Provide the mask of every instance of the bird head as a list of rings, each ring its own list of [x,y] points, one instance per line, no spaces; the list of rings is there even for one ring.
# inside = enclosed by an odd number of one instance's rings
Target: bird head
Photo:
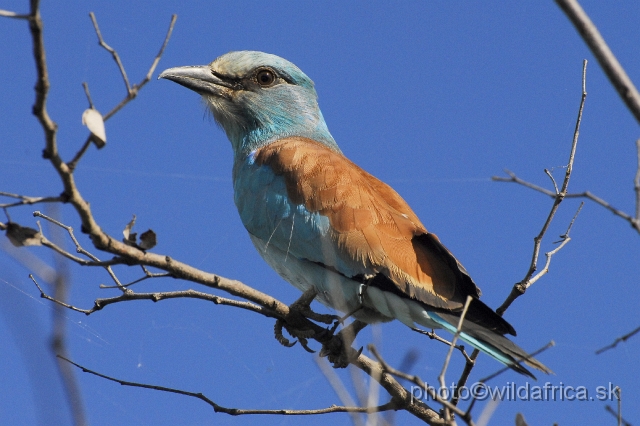
[[[232,144],[236,158],[246,156],[252,151],[281,138],[291,136],[306,137],[323,143],[339,152],[337,145],[329,132],[317,102],[317,94],[312,80],[291,62],[275,55],[254,51],[236,51],[222,55],[208,65],[175,67],[164,71],[157,77],[171,80],[200,94],[212,113],[216,121],[225,131]]]

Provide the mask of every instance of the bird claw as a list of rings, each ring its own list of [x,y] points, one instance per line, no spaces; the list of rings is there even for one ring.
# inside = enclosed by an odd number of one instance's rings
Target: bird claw
[[[309,353],[314,353],[317,351],[315,351],[310,348],[309,348],[307,339],[302,337],[298,339],[298,340],[303,348]]]
[[[344,368],[357,359],[362,352],[363,348],[357,351],[351,347],[356,335],[366,324],[357,320],[345,327],[337,334],[334,334],[339,325],[343,324],[345,318],[334,315],[317,314],[311,310],[310,304],[318,294],[313,287],[302,294],[300,298],[291,305],[289,314],[286,318],[276,320],[274,331],[276,340],[285,347],[291,347],[298,343],[309,353],[316,353],[308,344],[308,338],[314,338],[323,343],[319,356],[328,358],[335,368]],[[334,324],[319,335],[312,329],[306,328],[304,320],[313,320],[323,323]],[[297,339],[292,342],[284,336],[283,329],[287,331],[291,336]]]
[[[290,342],[283,334],[283,329],[284,323],[285,322],[280,319],[278,319],[275,324],[274,328],[274,332],[276,340],[282,345],[286,347],[291,347],[295,345],[297,341]]]

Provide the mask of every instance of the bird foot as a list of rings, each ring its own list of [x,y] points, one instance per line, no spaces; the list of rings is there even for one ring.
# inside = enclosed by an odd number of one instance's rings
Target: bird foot
[[[311,310],[310,305],[317,295],[317,290],[313,287],[311,287],[303,293],[294,303],[289,306],[290,310],[295,311],[301,315],[311,320],[325,324],[330,324],[340,319],[340,317],[336,315],[326,314],[319,314]]]
[[[340,319],[337,315],[321,314],[313,312],[310,307],[311,303],[317,295],[316,289],[312,287],[301,295],[299,299],[289,306],[290,311],[286,318],[277,320],[274,327],[274,332],[276,340],[285,347],[293,347],[298,341],[307,352],[316,353],[308,345],[308,339],[315,337],[316,333],[313,329],[309,328],[305,320],[311,320],[326,324],[330,324]],[[298,339],[292,342],[283,335],[283,328],[293,337]]]
[[[345,368],[359,357],[363,350],[363,348],[356,350],[351,346],[353,343],[358,332],[364,328],[368,324],[355,320],[348,326],[344,328],[325,343],[324,343],[319,355],[322,357],[327,357],[328,361],[332,363],[334,368]]]

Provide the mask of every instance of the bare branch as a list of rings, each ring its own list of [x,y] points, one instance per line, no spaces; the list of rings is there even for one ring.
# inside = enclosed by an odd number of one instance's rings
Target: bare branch
[[[452,396],[451,402],[454,406],[458,404],[460,396],[460,390],[465,387],[469,377],[472,370],[475,365],[475,362],[480,352],[478,349],[474,349],[472,353],[467,360],[467,361],[455,388],[453,398]]]
[[[85,141],[80,149],[75,155],[74,157],[68,164],[69,169],[73,172],[75,169],[79,161],[83,156],[91,145],[92,143],[92,135],[90,134]],[[103,115],[103,119],[104,121],[104,117]]]
[[[135,284],[139,283],[148,279],[155,278],[172,277],[171,273],[153,273],[148,270],[144,265],[140,265],[142,269],[145,274],[145,276],[123,285],[123,287],[127,288]],[[119,288],[116,286],[107,286],[100,284],[100,288],[104,289],[115,288]]]
[[[465,358],[467,362],[473,363],[466,351],[464,345],[453,345],[453,343],[439,336],[433,331],[428,331],[420,329],[416,327],[412,327],[411,329],[416,332],[425,335],[431,339],[445,344],[448,346],[452,346],[459,350]]]
[[[634,229],[640,233],[640,216],[635,218],[621,210],[614,207],[604,200],[593,194],[589,191],[578,193],[567,193],[563,198],[586,198],[607,209],[615,215],[620,217],[629,222]],[[521,179],[511,172],[507,170],[505,171],[511,176],[508,178],[497,176],[492,177],[492,181],[505,182],[509,182],[516,183],[547,195],[555,199],[556,195],[554,192],[538,186],[534,184]],[[640,181],[640,166],[635,178],[638,185],[634,185],[636,190],[636,206],[637,210],[640,209]]]
[[[610,405],[606,405],[604,409],[618,419],[618,414]],[[618,422],[618,425],[627,426],[632,426],[632,424],[624,419],[624,418],[619,419],[622,421]]]
[[[553,256],[564,247],[567,243],[571,241],[571,238],[569,237],[569,233],[574,223],[584,204],[585,203],[581,203],[573,217],[568,227],[566,232],[561,236],[560,245],[554,249],[549,252],[545,253],[546,258],[546,262],[544,267],[535,276],[531,277],[528,283],[527,288],[532,285],[536,282],[543,276],[549,272],[549,267]]]
[[[621,389],[618,385],[614,388],[614,392],[617,399],[617,411],[613,409],[610,405],[605,405],[605,410],[611,414],[616,417],[618,426],[631,426],[631,424],[625,420],[624,420],[622,416],[621,405],[622,400],[621,395]]]
[[[100,298],[95,300],[93,308],[87,309],[80,308],[66,303],[58,299],[47,294],[36,281],[31,273],[29,276],[37,287],[41,294],[42,298],[49,300],[68,309],[88,315],[100,310],[109,305],[117,303],[138,300],[150,300],[154,302],[171,299],[180,298],[191,298],[209,301],[215,304],[235,307],[258,313],[267,317],[277,318],[277,313],[266,308],[249,302],[235,300],[197,291],[192,289],[181,291],[146,293],[135,293],[130,290],[118,296],[107,298]]]
[[[173,14],[171,18],[170,25],[168,30],[164,41],[149,70],[147,74],[143,80],[137,85],[135,85],[138,89],[145,85],[149,80],[150,82],[151,77],[155,70],[162,56],[171,36],[175,23],[177,19],[177,15]]]
[[[403,379],[415,384],[429,393],[431,398],[461,417],[464,422],[471,425],[471,418],[463,411],[438,395],[434,388],[423,381],[416,375],[411,375],[393,368],[384,360],[375,347],[376,346],[370,344],[366,347],[374,356],[381,365],[383,371],[392,375]],[[451,420],[444,419],[445,423]]]
[[[105,43],[100,32],[95,15],[91,11],[90,16],[99,39],[100,45],[110,52],[116,61],[124,80],[127,91],[126,97],[102,117],[105,122],[136,97],[140,89],[150,81],[151,76],[155,70],[162,56],[171,36],[175,23],[177,19],[177,15],[173,14],[171,18],[170,25],[162,45],[149,70],[140,83],[131,86],[129,82],[123,65],[119,58],[117,52]],[[73,171],[82,157],[86,152],[91,144],[91,135],[89,135],[80,149],[75,155],[73,159],[68,163],[68,167],[71,172]],[[83,83],[88,98],[91,106],[92,102],[90,97],[86,83]]]
[[[11,198],[18,199],[19,201],[11,203],[0,204],[0,208],[9,208],[17,206],[26,205],[32,205],[42,203],[46,203],[63,202],[65,201],[64,197],[59,196],[37,197],[33,197],[16,194],[5,192],[0,192],[0,196],[3,196]]]
[[[472,296],[467,296],[467,298],[463,310],[459,319],[458,324],[446,357],[441,371],[438,377],[438,379],[441,389],[446,388],[445,377],[446,372],[448,368],[451,357],[457,341],[460,335],[462,328],[463,323],[470,304],[472,300]],[[451,414],[449,409],[446,405],[444,408],[444,417],[446,421],[451,421]]]
[[[201,393],[191,392],[173,388],[126,381],[108,376],[89,369],[78,364],[66,358],[59,356],[59,358],[75,366],[85,372],[119,384],[125,386],[144,388],[183,395],[193,397],[201,400],[213,407],[216,413],[223,413],[235,416],[242,415],[314,415],[341,412],[348,412],[365,413],[378,412],[395,409],[395,405],[391,402],[386,404],[374,407],[359,407],[333,406],[321,409],[299,410],[276,409],[272,410],[254,409],[241,409],[224,407],[216,403]]]
[[[537,264],[542,241],[561,203],[566,197],[568,186],[572,171],[579,135],[580,126],[586,98],[586,73],[587,61],[584,59],[582,74],[582,94],[569,157],[562,186],[559,192],[553,193],[554,202],[543,226],[540,232],[534,239],[534,245],[532,257],[529,269],[522,281],[514,285],[509,295],[505,301],[496,311],[499,315],[503,315],[513,301],[522,295],[536,281],[532,281],[533,275],[537,269]],[[547,262],[544,273],[536,278],[536,280],[547,272],[551,257],[569,241],[568,233],[575,219],[575,216],[563,237],[561,246],[547,254]],[[516,177],[512,175],[512,180]],[[555,179],[553,181],[556,188]]]
[[[580,35],[589,47],[608,77],[611,82],[635,118],[640,124],[640,94],[627,74],[612,52],[596,27],[582,8],[577,0],[556,0],[556,2],[575,26]]]
[[[550,251],[545,253],[546,260],[545,265],[535,276],[527,278],[514,286],[508,296],[500,307],[495,311],[501,316],[517,298],[524,294],[528,288],[549,272],[552,257],[571,241],[569,233],[574,223],[584,204],[585,203],[581,203],[571,221],[565,233],[560,236],[560,245]],[[539,244],[541,240],[542,235],[539,235],[540,239],[535,242]],[[537,265],[537,259],[535,259],[536,263]],[[535,271],[536,264],[533,271]]]
[[[88,85],[88,83],[84,82],[83,81],[82,85],[84,89],[85,93],[86,96],[89,103],[89,108],[94,109],[94,105],[91,97]]]
[[[618,344],[622,342],[626,342],[628,339],[637,334],[640,333],[640,326],[625,335],[624,335],[615,339],[613,343],[609,345],[599,349],[594,353],[598,355],[610,349],[611,349],[615,348]]]
[[[115,263],[122,263],[120,260],[108,262],[101,262],[101,260],[83,248],[75,237],[72,227],[65,225],[60,222],[37,211],[32,216],[41,217],[42,218],[66,230],[76,247],[76,251],[91,259],[94,262],[88,262],[83,259],[73,255],[64,250],[44,237],[39,221],[38,222],[38,226],[40,229],[41,239],[42,245],[43,245],[52,249],[71,260],[85,266],[103,266],[116,284],[123,292],[127,291],[122,285],[110,266]]]
[[[36,66],[37,76],[35,88],[36,98],[32,109],[33,113],[38,119],[45,134],[45,148],[43,152],[43,158],[50,158],[57,170],[62,162],[59,158],[56,143],[57,125],[50,117],[47,110],[47,99],[50,86],[44,45],[43,30],[43,25],[40,13],[38,0],[32,0],[29,22],[30,31],[32,36],[33,48],[33,52]]]
[[[177,15],[173,14],[171,19],[169,28],[159,52],[156,56],[147,74],[140,83],[134,85],[129,88],[128,82],[126,83],[128,88],[128,95],[117,105],[102,118],[106,121],[126,105],[130,101],[136,97],[140,89],[149,82],[151,76],[158,64],[171,36],[175,23],[177,19]]]

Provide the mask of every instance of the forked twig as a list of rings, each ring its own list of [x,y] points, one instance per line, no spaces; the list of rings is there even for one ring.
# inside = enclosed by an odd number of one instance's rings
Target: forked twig
[[[106,121],[124,107],[125,105],[136,97],[140,89],[149,82],[162,56],[171,36],[177,17],[178,16],[173,13],[167,33],[159,51],[155,57],[147,73],[140,83],[131,85],[129,81],[123,64],[116,50],[110,47],[104,40],[100,31],[95,15],[90,11],[90,17],[94,26],[100,45],[111,54],[119,69],[126,87],[127,93],[124,99],[103,116],[103,120]],[[80,149],[68,164],[69,169],[73,171],[82,157],[86,152],[91,144],[91,135],[89,135]],[[87,84],[83,83],[84,88],[91,107],[93,107],[93,103],[89,94]]]
[[[189,289],[188,290],[165,292],[143,293],[137,293],[130,291],[114,297],[96,299],[92,308],[88,309],[80,308],[66,303],[51,296],[46,293],[31,274],[29,276],[32,280],[40,292],[42,298],[49,300],[68,309],[88,315],[98,311],[111,304],[137,300],[150,300],[154,302],[165,300],[180,298],[193,298],[212,302],[217,305],[224,305],[239,308],[258,313],[267,317],[277,318],[277,314],[269,309],[249,302],[230,299]]]
[[[109,52],[112,56],[117,65],[119,70],[121,74],[126,87],[128,93],[131,94],[132,89],[127,76],[126,71],[117,51],[109,46],[104,40],[101,33],[94,13],[90,11],[89,15],[93,24],[97,37],[98,37],[99,45]]]
[[[52,249],[58,253],[79,264],[87,266],[103,266],[119,289],[126,293],[128,291],[121,283],[113,271],[111,265],[124,263],[122,259],[115,259],[111,261],[103,262],[97,257],[82,247],[76,238],[72,227],[64,224],[38,211],[33,213],[33,217],[40,217],[61,228],[67,231],[75,246],[77,252],[91,259],[94,262],[89,262],[83,259],[73,255],[47,239],[42,231],[39,221],[37,222],[40,229],[41,239],[42,245],[43,245]]]
[[[586,89],[586,74],[587,60],[584,59],[582,73],[582,94],[577,118],[569,157],[562,185],[558,192],[554,178],[552,180],[556,189],[554,196],[554,202],[543,226],[539,233],[534,239],[534,246],[530,266],[524,278],[519,283],[515,284],[506,300],[496,311],[499,315],[503,315],[507,308],[531,286],[534,282],[547,272],[552,256],[571,240],[568,235],[575,220],[575,215],[566,232],[561,237],[561,245],[551,252],[546,253],[547,258],[547,262],[541,274],[533,278],[533,276],[537,269],[537,265],[542,241],[560,205],[566,196],[575,158],[581,122],[586,98],[587,94]]]

